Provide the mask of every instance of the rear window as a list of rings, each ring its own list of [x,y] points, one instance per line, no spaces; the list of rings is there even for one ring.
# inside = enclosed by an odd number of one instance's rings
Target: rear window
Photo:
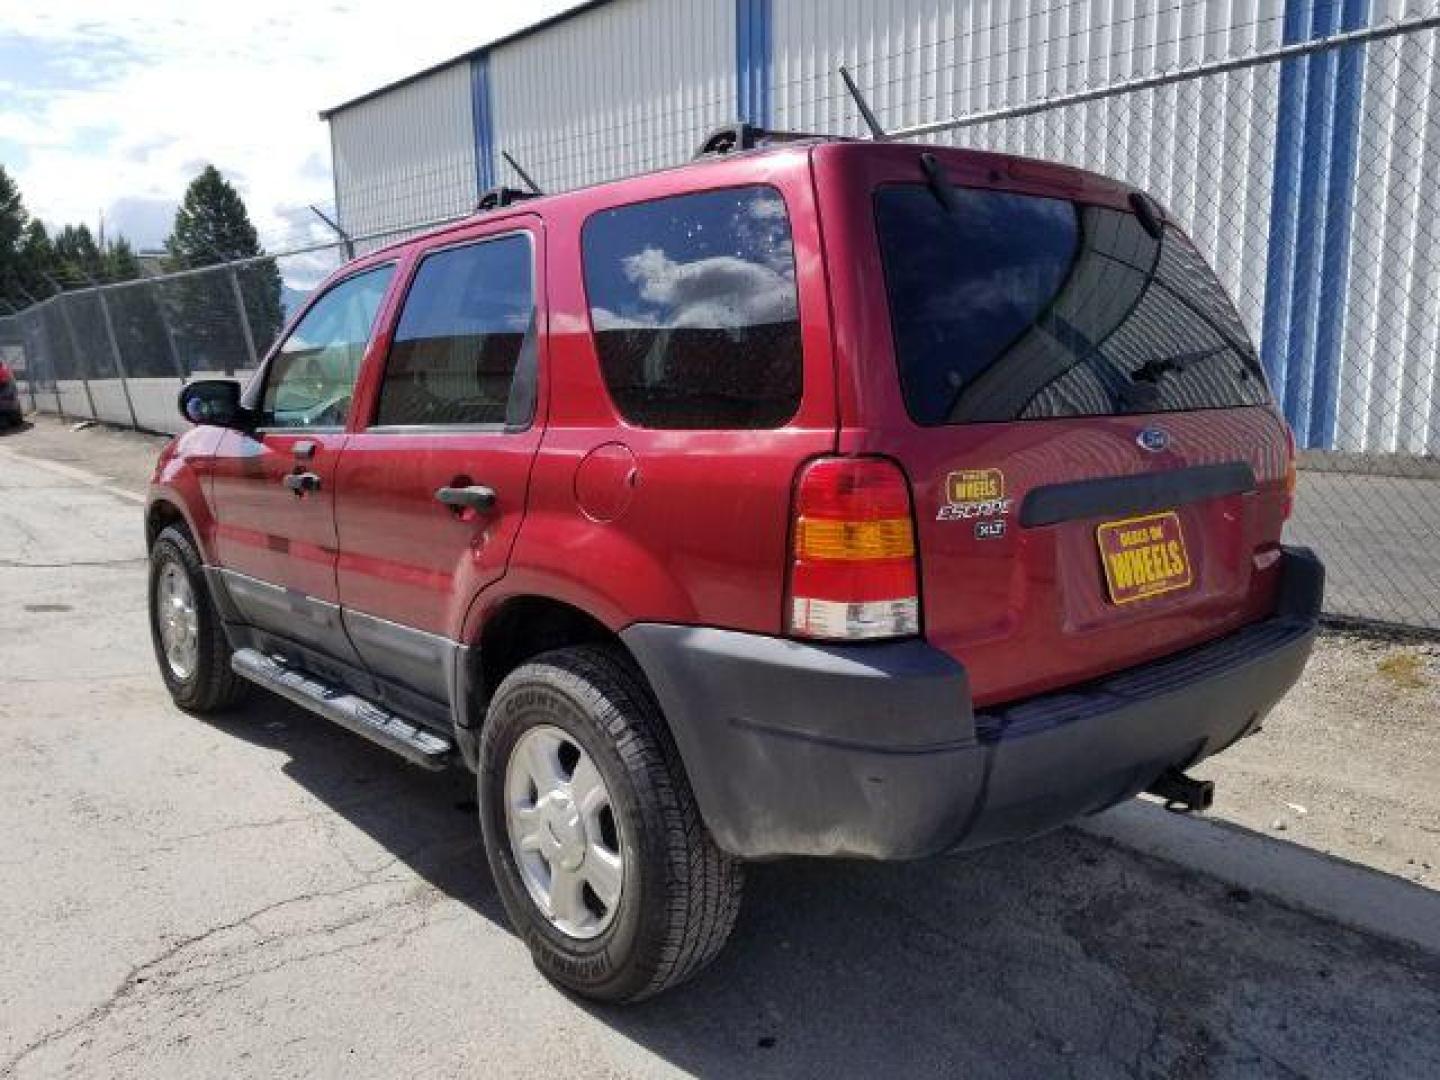
[[[896,184],[876,193],[876,216],[903,394],[911,418],[923,425],[1174,411],[1264,404],[1269,398],[1259,360],[1221,284],[1184,235],[1167,225],[1157,241],[1133,213],[1058,199],[955,187],[956,211],[949,214],[928,187]]]
[[[752,185],[667,198],[596,213],[583,229],[584,273],[599,360],[605,383],[621,415],[631,424],[662,429],[755,429],[780,427],[796,413],[801,397],[802,365],[792,240],[785,206],[777,190]]]

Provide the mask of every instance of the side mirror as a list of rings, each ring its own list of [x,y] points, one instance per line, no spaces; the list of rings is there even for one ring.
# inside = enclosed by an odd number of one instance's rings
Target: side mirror
[[[181,415],[188,423],[242,429],[250,425],[248,412],[241,404],[241,384],[236,380],[214,379],[195,381],[184,386],[179,393],[178,404]]]

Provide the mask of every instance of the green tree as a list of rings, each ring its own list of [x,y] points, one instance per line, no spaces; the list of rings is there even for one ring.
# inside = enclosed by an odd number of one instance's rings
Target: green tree
[[[188,187],[165,245],[174,269],[194,269],[265,254],[241,196],[213,165],[207,165]],[[175,320],[196,367],[230,370],[248,364],[229,272],[218,272],[179,279],[172,288]],[[252,263],[235,269],[249,326],[257,349],[264,350],[279,332],[284,320],[281,277],[273,262]]]
[[[18,186],[4,168],[0,165],[0,298],[13,306],[20,307],[25,303],[18,287],[21,283],[20,246],[28,224],[28,214],[24,206]]]
[[[46,298],[55,292],[55,286],[51,283],[59,270],[53,244],[44,223],[38,219],[31,219],[19,244],[18,276],[22,300],[28,304],[28,296],[38,300]]]
[[[104,256],[87,225],[65,225],[52,241],[57,270],[56,276],[64,288],[81,288],[101,282],[105,276]]]
[[[106,244],[103,253],[103,272],[106,281],[123,281],[136,279],[141,276],[140,264],[131,244],[124,236],[120,236]]]

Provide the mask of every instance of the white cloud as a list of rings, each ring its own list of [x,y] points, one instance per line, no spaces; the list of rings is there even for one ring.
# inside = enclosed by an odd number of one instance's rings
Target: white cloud
[[[100,212],[146,247],[156,242],[155,223],[167,220],[199,162],[213,162],[241,190],[264,242],[271,250],[326,237],[325,229],[303,207],[332,201],[328,131],[316,112],[574,5],[572,0],[457,5],[451,0],[411,0],[399,9],[391,2],[297,3],[292,0],[250,0],[238,5],[181,0],[96,4],[91,0],[47,0],[38,4],[7,3],[0,38],[0,155],[8,143],[21,148],[20,162],[3,162],[18,180],[29,209],[50,224],[96,220]]]
[[[734,328],[795,319],[796,302],[793,278],[768,266],[727,255],[708,257],[688,262],[676,262],[660,249],[651,247],[624,259],[624,274],[638,286],[641,299],[666,311],[665,325],[680,328]]]

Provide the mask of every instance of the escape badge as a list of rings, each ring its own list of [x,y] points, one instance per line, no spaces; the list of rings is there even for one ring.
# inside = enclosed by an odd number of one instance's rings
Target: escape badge
[[[1000,518],[1009,513],[1012,500],[1006,497],[1003,473],[999,469],[956,470],[947,475],[945,489],[946,503],[939,508],[937,521],[961,521]],[[988,537],[1003,535],[1003,529],[986,533]]]

